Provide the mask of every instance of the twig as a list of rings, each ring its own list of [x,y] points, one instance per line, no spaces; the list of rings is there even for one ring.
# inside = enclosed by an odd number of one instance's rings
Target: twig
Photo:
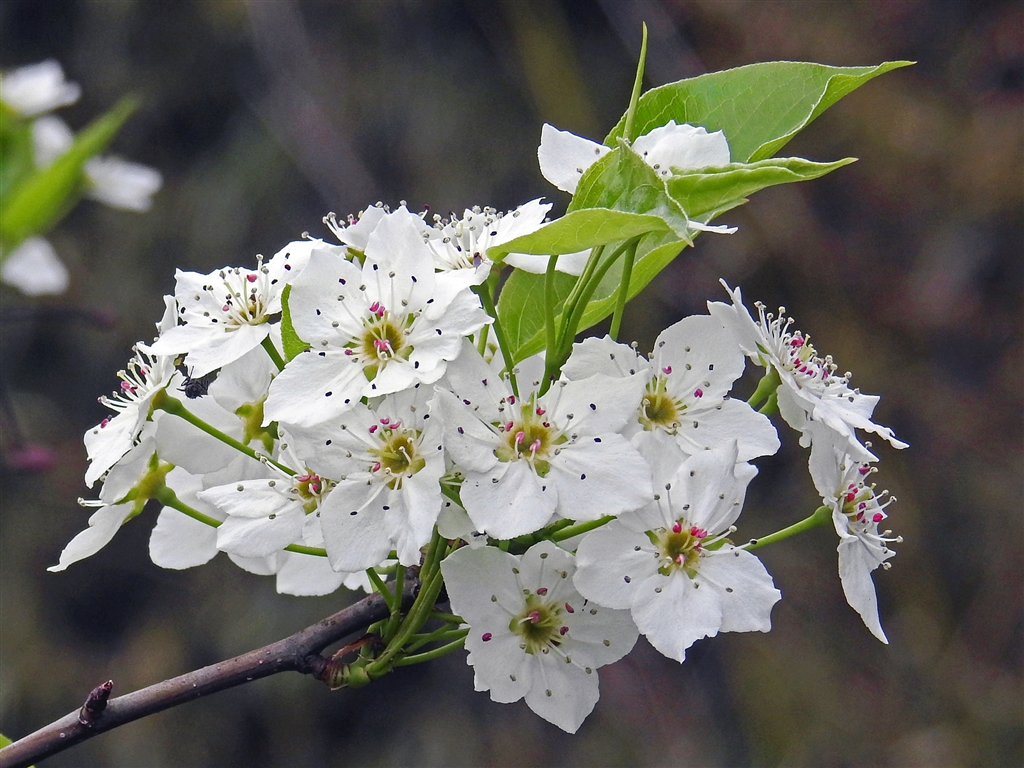
[[[92,691],[81,708],[0,750],[0,768],[23,768],[113,728],[200,697],[282,672],[291,671],[314,675],[323,668],[325,660],[319,655],[325,648],[390,616],[390,609],[379,594],[375,593],[324,620],[284,639],[225,661],[173,678],[125,695],[109,699],[114,682],[107,681]],[[408,609],[419,587],[418,581],[409,581],[404,594],[403,608]]]

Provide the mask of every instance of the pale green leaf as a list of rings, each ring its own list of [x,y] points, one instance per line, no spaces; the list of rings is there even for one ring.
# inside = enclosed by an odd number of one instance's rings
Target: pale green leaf
[[[780,150],[793,136],[841,98],[875,77],[896,68],[907,66],[913,62],[895,61],[872,67],[837,67],[801,62],[776,62],[760,63],[679,81],[650,90],[640,98],[636,112],[632,138],[645,134],[671,120],[705,127],[708,131],[723,130],[730,147],[732,159],[738,162],[751,162],[770,157]],[[606,137],[605,144],[614,147],[623,135],[625,115]]]

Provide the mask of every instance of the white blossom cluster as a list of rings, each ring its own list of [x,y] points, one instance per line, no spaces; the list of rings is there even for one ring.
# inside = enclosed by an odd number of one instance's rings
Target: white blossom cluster
[[[195,567],[222,551],[249,572],[276,575],[278,591],[304,596],[369,585],[366,570],[418,565],[436,529],[446,541],[464,540],[440,565],[453,612],[469,627],[465,640],[477,688],[501,703],[524,699],[533,711],[566,731],[576,731],[598,700],[597,669],[629,653],[639,633],[664,655],[682,662],[694,641],[728,631],[769,631],[771,609],[782,596],[757,556],[732,540],[757,458],[775,453],[780,441],[771,419],[729,394],[749,359],[778,376],[778,411],[811,450],[810,473],[839,534],[839,570],[846,596],[873,633],[884,641],[870,573],[892,556],[890,532],[879,532],[887,501],[868,483],[875,459],[856,431],[874,432],[901,448],[890,431],[869,420],[877,399],[853,389],[782,314],[750,316],[736,289],[730,303],[709,303],[709,314],[685,318],[661,332],[649,356],[605,336],[576,343],[556,380],[546,380],[536,357],[507,370],[477,291],[494,269],[486,249],[541,227],[549,206],[534,200],[504,215],[476,208],[432,225],[408,209],[374,206],[346,222],[326,219],[337,243],[309,239],[290,244],[254,269],[226,267],[206,275],[180,271],[155,342],[138,345],[116,395],[103,401],[117,413],[87,433],[88,485],[104,478],[97,511],[61,555],[56,571],[101,549],[124,522],[140,512],[140,481],[157,473],[179,502],[162,507],[149,544],[154,563],[169,568]],[[169,394],[179,397],[206,429],[153,403]]]

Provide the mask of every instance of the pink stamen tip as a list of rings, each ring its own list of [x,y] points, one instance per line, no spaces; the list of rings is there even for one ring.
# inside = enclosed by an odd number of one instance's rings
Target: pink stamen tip
[[[222,307],[222,311],[226,312],[230,310],[230,305],[226,304]]]
[[[391,347],[390,342],[387,340],[376,339],[378,340],[374,340],[374,345],[377,350],[386,352],[390,351]]]
[[[382,418],[379,420],[381,425],[388,426],[390,423],[390,419],[385,417],[386,418]]]
[[[490,641],[492,638],[492,634],[488,632],[483,634],[481,637],[482,641],[485,642]]]
[[[370,312],[375,313],[380,309],[380,303],[375,301],[374,303],[370,305],[369,310]]]
[[[541,446],[541,442],[538,437],[530,446],[530,450],[535,453],[539,450]]]
[[[130,392],[134,392],[135,388],[128,382],[122,381],[120,387],[123,391]]]
[[[694,391],[694,396],[698,398],[702,398],[703,396],[703,391],[699,388]]]
[[[505,426],[505,431],[507,432],[511,431],[514,425],[514,422],[510,421]]]
[[[306,482],[314,478],[316,475],[308,474],[304,474],[296,477],[296,481],[301,482]]]
[[[377,462],[373,465],[372,470],[372,472],[378,472],[381,468],[381,462]]]
[[[391,423],[390,428],[393,430],[397,430],[401,427],[401,423],[400,421],[396,421]]]
[[[872,518],[873,522],[877,523],[881,522],[884,518],[884,515],[881,513],[875,513]]]
[[[565,603],[564,606],[567,612],[571,614],[572,613],[574,613],[574,609],[569,603]]]
[[[251,283],[255,283],[257,279],[257,275],[253,274],[251,274],[246,276],[246,280]]]
[[[849,492],[846,496],[846,500],[848,503],[854,501],[855,497],[856,499],[856,494],[853,492]]]
[[[703,538],[707,537],[707,530],[695,526],[691,528],[690,532],[693,536],[704,539]]]
[[[516,445],[520,443],[525,439],[525,432],[521,430],[516,433],[515,438]]]
[[[509,404],[515,404],[516,400],[514,395],[510,395],[508,399]]]
[[[529,621],[535,624],[540,622],[540,616],[539,611],[532,611],[528,616]]]
[[[110,417],[103,419],[100,424],[100,428],[106,427],[109,423],[111,419]]]
[[[350,356],[354,354],[352,349],[346,348],[344,352],[345,356]]]
[[[562,636],[566,635],[568,633],[569,629],[568,627],[563,625],[559,630],[559,634]]]
[[[372,434],[376,432],[378,428],[378,425],[374,424],[369,427],[369,432]]]
[[[547,594],[549,590],[545,587],[541,587],[536,590],[536,594],[543,596]]]
[[[537,407],[536,411],[536,415],[538,416],[542,416],[546,413],[545,409]]]
[[[675,523],[674,523],[672,527],[672,531],[675,533],[679,533],[682,531],[682,527],[681,523],[677,522]]]
[[[662,368],[662,372],[666,375],[670,375],[671,374],[673,370],[671,366],[666,366]]]
[[[791,345],[798,348],[803,346],[804,342],[803,337],[794,337],[791,342]]]

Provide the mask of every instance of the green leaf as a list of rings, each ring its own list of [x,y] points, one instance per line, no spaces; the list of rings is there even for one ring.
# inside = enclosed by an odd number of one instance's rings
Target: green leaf
[[[891,70],[913,64],[906,61],[894,61],[871,67],[837,67],[801,62],[778,62],[760,63],[700,76],[652,89],[640,98],[635,116],[634,134],[643,135],[671,120],[705,127],[709,131],[724,130],[734,162],[751,162],[771,157],[798,132],[840,99],[873,78]],[[608,135],[604,144],[614,147],[625,130],[625,115]]]
[[[670,195],[691,217],[704,219],[705,214],[715,215],[743,203],[748,195],[770,186],[814,179],[854,162],[856,158],[848,158],[830,163],[818,163],[799,158],[772,158],[748,164],[735,163],[719,168],[709,168],[686,172],[667,178],[666,183]]]
[[[6,200],[13,189],[25,178],[32,173],[34,161],[33,156],[33,145],[30,124],[20,119],[15,115],[9,117],[7,112],[14,112],[0,104],[0,201]]]
[[[282,290],[282,314],[281,331],[286,363],[310,347],[310,345],[306,343],[300,338],[295,330],[291,319],[289,303],[291,287],[290,283]]]
[[[136,107],[131,99],[123,99],[110,111],[93,122],[79,133],[70,149],[49,166],[34,173],[14,189],[0,208],[0,239],[7,253],[29,236],[43,232],[57,223],[70,208],[81,189],[85,163],[108,145]]]

